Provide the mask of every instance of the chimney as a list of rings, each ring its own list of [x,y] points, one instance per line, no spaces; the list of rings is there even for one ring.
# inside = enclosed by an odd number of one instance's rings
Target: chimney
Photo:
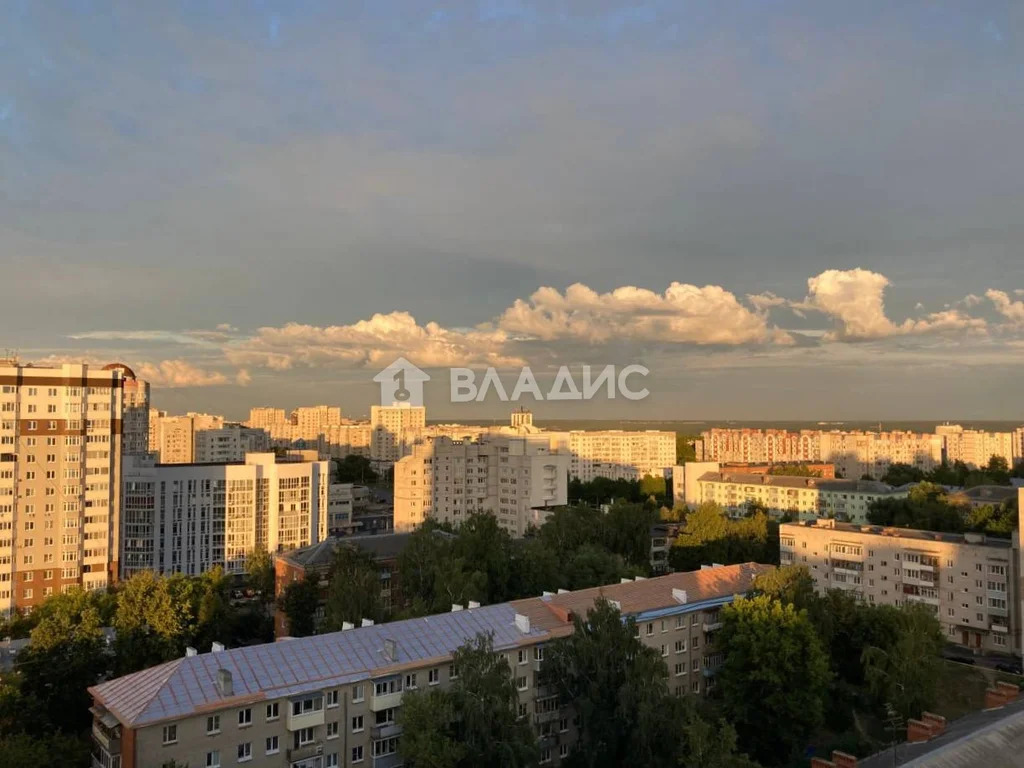
[[[554,596],[554,593],[553,593],[549,591],[543,591],[541,596],[542,598],[546,598]]]
[[[673,599],[677,601],[678,603],[683,604],[687,604],[687,593],[685,590],[677,588],[673,588],[672,593]]]
[[[225,646],[221,642],[214,641],[211,647],[211,651],[215,653],[222,652],[225,650]]]
[[[393,663],[397,661],[397,644],[395,640],[389,638],[384,640],[384,657]]]
[[[632,579],[628,578],[620,578],[620,584],[632,583]]]
[[[621,604],[619,601],[615,600],[608,600],[609,604],[617,610],[621,612]]]
[[[515,615],[515,623],[518,630],[523,634],[529,634],[531,630],[530,620],[527,616],[517,613]]]
[[[345,631],[350,630],[354,628],[354,624],[350,622],[344,621],[343,620],[342,627],[342,631]]]
[[[198,652],[196,648],[187,645],[186,650],[186,657],[193,657],[198,655]]]
[[[481,604],[477,601],[472,601],[472,600],[468,602],[468,607],[469,609],[480,608]]]
[[[454,602],[451,606],[451,612],[458,612],[463,610],[464,606],[460,604],[454,604]]]
[[[218,691],[221,696],[226,698],[234,695],[233,690],[233,683],[232,674],[228,669],[220,668],[216,674],[216,686]]]
[[[361,623],[361,627],[369,627],[374,625],[374,621],[370,619],[366,618],[363,618]]]

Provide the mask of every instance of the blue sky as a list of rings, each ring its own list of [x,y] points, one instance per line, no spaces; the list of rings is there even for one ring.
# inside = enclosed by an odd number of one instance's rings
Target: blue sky
[[[124,359],[152,376],[161,407],[220,409],[237,416],[251,404],[339,403],[351,413],[365,412],[377,364],[400,353],[426,366],[528,363],[542,371],[561,363],[643,362],[651,368],[655,395],[642,405],[584,406],[566,415],[686,418],[1017,418],[1024,361],[1024,211],[1023,7],[1009,2],[504,2],[30,2],[0,3],[0,275],[0,345],[19,349],[23,358]]]

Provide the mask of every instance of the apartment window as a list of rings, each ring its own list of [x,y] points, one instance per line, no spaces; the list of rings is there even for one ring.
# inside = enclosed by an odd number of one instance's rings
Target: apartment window
[[[528,713],[528,706],[524,703],[519,703],[517,707],[517,718],[521,720],[527,717]]]
[[[454,663],[449,665],[449,680],[453,680],[458,679],[458,669]]]
[[[428,685],[435,685],[439,683],[439,669],[435,668],[428,671]]]
[[[661,656],[666,658],[669,654],[668,649],[668,645],[664,644],[660,646]]]
[[[252,724],[252,708],[247,708],[238,711],[238,727],[246,727]]]
[[[364,719],[362,715],[352,717],[352,732],[355,733],[362,732],[364,729]]]
[[[213,750],[206,753],[206,768],[221,768],[220,754],[219,750]]]
[[[298,700],[292,701],[292,715],[297,716],[322,710],[323,706],[323,698],[318,695],[312,697],[308,697]]]
[[[416,673],[410,673],[405,675],[405,689],[417,689],[417,677]]]
[[[686,639],[682,640],[677,640],[675,643],[675,651],[677,654],[682,653],[686,651]]]
[[[266,737],[266,744],[265,751],[267,755],[277,754],[280,750],[279,743],[279,736]]]
[[[339,764],[339,757],[337,752],[326,755],[324,764],[325,768],[338,768]]]
[[[699,660],[694,659],[691,665],[692,671],[697,672],[699,669]]]
[[[177,743],[177,725],[168,725],[163,727],[162,734],[162,744],[167,745]]]
[[[675,665],[675,676],[683,676],[686,672],[685,663],[679,663]]]
[[[516,678],[516,687],[518,691],[524,691],[528,689],[528,680],[526,676]]]
[[[528,653],[526,649],[519,649],[517,655],[517,663],[522,666],[528,662]]]
[[[293,743],[295,749],[311,744],[314,740],[314,728],[308,727],[295,731]]]
[[[269,721],[277,720],[279,717],[279,702],[275,702],[266,705],[266,720]]]
[[[699,693],[700,691],[700,686],[699,681],[693,681],[691,689],[693,693]]]
[[[206,720],[206,731],[207,735],[219,734],[221,729],[220,724],[220,715],[214,715],[212,716],[208,716]]]
[[[569,754],[569,746],[566,744],[561,744],[559,747],[559,755],[561,759],[567,758]]]
[[[668,625],[667,621],[663,619],[662,621],[661,619],[661,632],[664,632],[663,633],[668,631]]]
[[[653,636],[654,632],[654,625],[652,621],[646,625],[646,634],[648,637]]]
[[[339,692],[336,690],[331,690],[326,693],[326,706],[329,708],[337,707],[339,704]]]
[[[685,616],[676,616],[676,630],[681,629],[685,627]]]
[[[533,652],[533,657],[535,661],[542,661],[544,658],[544,647],[539,645],[534,647]]]
[[[364,701],[364,685],[353,685],[351,694],[353,703],[356,703]]]
[[[1003,647],[1006,646],[1006,638],[1001,635],[993,635],[992,638],[994,645]]]
[[[237,750],[237,762],[249,762],[252,758],[252,753],[251,742],[246,742],[238,745]]]
[[[339,734],[339,726],[338,722],[328,722],[326,725],[326,739],[332,739],[337,738]]]
[[[363,746],[357,746],[352,748],[351,753],[351,763],[354,764],[360,763],[364,761]]]

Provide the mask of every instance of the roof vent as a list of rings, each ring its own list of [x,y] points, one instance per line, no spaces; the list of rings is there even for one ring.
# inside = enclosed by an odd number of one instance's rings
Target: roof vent
[[[549,591],[543,591],[541,597],[544,598],[554,596],[554,593],[553,593]]]
[[[481,604],[477,601],[472,601],[472,600],[468,602],[468,607],[469,609],[480,608]]]
[[[677,588],[673,588],[672,593],[673,599],[675,599],[678,603],[683,604],[687,604],[687,593],[685,590]]]
[[[451,606],[451,612],[458,612],[463,610],[464,606],[460,604],[455,604],[454,602]]]
[[[369,627],[374,625],[374,621],[370,619],[366,618],[363,618],[361,622],[361,627]]]
[[[216,675],[216,686],[219,693],[222,697],[229,697],[233,696],[233,681],[232,674],[229,670],[222,668],[218,668]]]
[[[384,640],[384,656],[393,663],[397,661],[397,644],[395,640],[389,638]]]
[[[609,604],[615,608],[617,610],[621,612],[621,604],[619,601],[615,600],[608,600]]]
[[[515,615],[515,624],[519,631],[524,634],[529,634],[531,630],[530,620],[527,616],[517,613]]]
[[[637,582],[646,580],[646,577],[638,576],[636,576],[633,580]]]
[[[561,595],[562,594],[566,594],[570,591],[562,588],[557,589],[557,594]]]
[[[628,578],[620,578],[620,584],[632,583],[632,579]]]
[[[350,622],[344,621],[343,620],[342,627],[342,631],[345,631],[350,630],[354,628],[354,624]]]
[[[724,567],[723,564],[719,563],[712,563],[711,567],[714,568],[719,568]]]
[[[214,641],[211,647],[211,651],[215,653],[222,652],[225,650],[225,646],[221,642]]]
[[[198,652],[196,648],[187,645],[186,650],[186,657],[193,657],[198,655]]]

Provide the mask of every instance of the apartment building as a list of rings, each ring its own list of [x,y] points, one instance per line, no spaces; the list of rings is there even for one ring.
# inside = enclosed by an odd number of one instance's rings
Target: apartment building
[[[759,463],[808,462],[824,462],[834,464],[838,475],[848,479],[858,479],[867,476],[877,479],[882,477],[893,463],[909,464],[927,472],[942,463],[943,455],[943,435],[900,431],[882,432],[804,430],[797,433],[783,430],[735,429],[714,429],[703,432],[698,445],[698,459],[702,461]]]
[[[172,760],[180,764],[221,768],[241,762],[257,768],[332,768],[356,765],[392,768],[402,765],[397,714],[406,691],[449,685],[459,671],[452,665],[454,651],[480,634],[491,634],[495,650],[504,655],[519,693],[518,712],[536,727],[543,763],[558,764],[570,755],[576,738],[571,707],[561,708],[556,690],[538,684],[547,644],[573,632],[572,616],[585,614],[600,596],[614,602],[623,614],[635,621],[638,638],[663,656],[671,690],[678,695],[706,692],[722,659],[707,646],[719,623],[719,609],[750,588],[755,577],[772,566],[745,564],[713,568],[488,606],[454,606],[450,613],[249,647],[191,655],[89,688],[93,699],[94,765],[115,768],[156,768]]]
[[[1013,432],[993,432],[965,429],[960,425],[945,424],[936,427],[935,432],[943,438],[943,459],[950,464],[960,461],[972,468],[985,467],[993,456],[1004,459],[1011,468],[1015,462],[1014,437]]]
[[[1020,579],[1019,546],[1010,540],[996,539],[979,534],[948,534],[906,529],[840,523],[830,519],[780,525],[781,564],[807,566],[820,593],[833,588],[848,591],[869,603],[899,606],[909,603],[922,603],[934,611],[949,642],[977,652],[1015,654],[1021,653]]]
[[[674,432],[652,430],[640,431],[605,430],[601,431],[568,431],[565,446],[570,456],[570,475],[586,483],[597,478],[637,480],[647,475],[663,478],[676,462],[676,436]],[[562,451],[562,440],[551,435],[553,446]]]
[[[194,433],[194,463],[227,463],[244,461],[247,454],[268,452],[270,448],[270,436],[265,429],[247,427],[237,424],[226,424],[218,429],[201,429]]]
[[[256,407],[250,409],[250,414],[248,420],[244,423],[249,427],[266,429],[268,430],[275,426],[289,423],[285,413],[284,409],[268,407]]]
[[[715,502],[729,512],[740,513],[751,503],[762,505],[772,514],[796,513],[803,518],[831,517],[848,522],[867,522],[867,513],[872,503],[880,499],[905,498],[909,491],[905,488],[896,488],[880,482],[748,473],[725,470],[705,472],[696,479],[694,506],[704,502]]]
[[[340,408],[334,406],[319,405],[298,407],[287,418],[283,409],[261,407],[251,409],[245,426],[266,430],[270,437],[270,445],[276,448],[295,449],[316,449],[324,457],[340,459],[350,455],[370,456],[372,430],[369,422],[353,422],[342,417]]]
[[[121,369],[123,376],[123,412],[122,453],[126,456],[143,456],[149,452],[150,399],[150,384],[135,377],[134,372],[124,364],[114,364],[105,366],[105,370]]]
[[[144,408],[149,388],[127,367],[116,363],[101,369],[83,364],[40,366],[0,359],[0,614],[17,609],[31,610],[48,596],[78,586],[88,589],[104,588],[116,580],[119,566],[121,465],[125,428],[126,384],[130,393],[134,450],[145,444],[145,418],[140,422],[136,408]]]
[[[1024,427],[1019,427],[1012,434],[1012,446],[1014,465],[1024,464]]]
[[[531,525],[541,525],[546,517],[543,508],[566,504],[569,456],[551,451],[546,438],[499,436],[486,436],[477,441],[455,441],[443,437],[415,445],[412,454],[401,459],[394,466],[394,524],[396,533],[413,530],[429,518],[460,525],[472,512],[484,511],[493,513],[502,527],[515,537],[524,536]]]
[[[124,579],[141,570],[198,575],[218,565],[229,573],[243,573],[246,556],[259,545],[272,552],[306,546],[326,538],[329,489],[329,463],[309,456],[280,460],[271,453],[247,454],[244,463],[208,464],[158,464],[151,458],[126,459],[123,482],[123,538],[121,571]]]
[[[412,406],[407,403],[400,403],[388,406],[371,406],[371,459],[383,465],[390,465],[402,458],[406,453],[410,439],[407,434],[423,429],[426,425],[425,416],[425,406]]]
[[[182,416],[158,415],[150,419],[151,430],[150,439],[151,450],[157,454],[159,462],[165,464],[184,464],[196,462],[196,435],[201,432],[222,429],[225,423],[223,416],[190,412]]]

